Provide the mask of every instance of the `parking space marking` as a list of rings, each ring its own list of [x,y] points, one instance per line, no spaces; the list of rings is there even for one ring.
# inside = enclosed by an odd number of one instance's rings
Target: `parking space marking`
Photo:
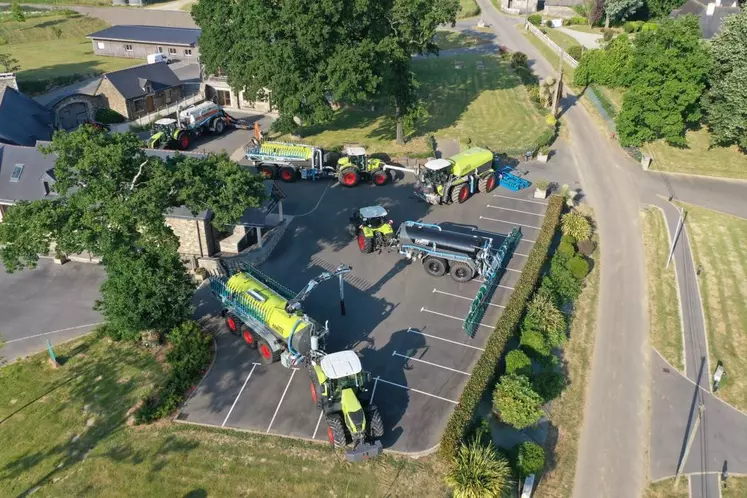
[[[312,439],[315,439],[318,429],[320,425],[321,420],[324,413],[325,412],[321,411],[317,422],[312,436]]]
[[[520,273],[523,271],[521,270],[519,270],[508,268],[506,266],[505,270],[513,272]]]
[[[292,373],[288,382],[285,388],[268,427],[265,433],[269,433],[272,426],[280,408],[295,374],[299,369],[297,368],[293,368]]]
[[[488,208],[498,209],[502,210],[509,211],[526,214],[540,217],[544,217],[546,215],[542,214],[539,214],[526,211],[519,210],[495,206],[488,204],[487,205]]]
[[[442,291],[435,288],[434,288],[432,292],[433,293],[437,293],[465,300],[472,301],[474,300],[474,298],[470,298]],[[501,305],[490,303],[489,302],[489,306],[492,306],[500,308],[504,308],[506,307]]]
[[[479,219],[491,221],[504,223],[514,225],[521,227],[524,227],[538,230],[542,229],[540,227],[524,224],[517,223],[504,220],[487,217],[480,216]]]
[[[523,202],[527,202],[546,206],[549,204],[546,202],[536,201],[534,200],[522,199],[514,197],[509,196],[505,196],[497,194],[493,194],[493,197],[510,199]]]
[[[369,404],[372,404],[375,396],[377,385],[378,385],[379,377],[377,376],[374,380],[374,386],[373,386],[371,395],[369,399]]]
[[[221,426],[221,427],[225,427],[226,424],[241,395],[253,373],[256,367],[262,364],[254,362],[252,367],[236,398],[235,399]]]
[[[421,307],[421,312],[426,312],[453,319],[464,323],[464,319],[445,314],[427,309],[428,308]],[[493,328],[492,326],[481,323],[477,325],[488,328]]]
[[[413,391],[424,395],[442,400],[456,405],[459,402],[445,398],[429,393],[413,388],[392,382],[386,380],[382,378],[377,378],[382,382],[394,386],[402,388],[409,391]]]
[[[484,349],[479,347],[467,344],[462,343],[452,340],[437,336],[429,334],[414,330],[412,328],[408,328],[408,333],[415,333],[424,336],[458,345],[474,349],[481,351],[484,351]]]
[[[441,365],[416,358],[412,356],[409,356],[398,353],[394,350],[392,356],[398,356],[410,360],[434,366],[440,368],[470,376],[471,374],[467,372],[462,371]]]
[[[513,287],[508,286],[499,284],[497,287],[506,289],[511,290],[515,290],[515,288]],[[482,283],[486,282],[484,280],[475,278],[477,279],[473,279],[474,282]]]

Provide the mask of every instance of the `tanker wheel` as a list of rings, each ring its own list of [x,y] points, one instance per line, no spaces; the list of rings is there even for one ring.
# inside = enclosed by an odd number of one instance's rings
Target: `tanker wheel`
[[[219,135],[222,134],[225,129],[225,121],[221,118],[216,118],[216,119],[213,125],[214,133]]]
[[[246,326],[242,326],[241,329],[241,336],[249,348],[253,349],[257,349],[257,337],[252,330]]]
[[[344,447],[348,444],[348,439],[341,414],[337,413],[327,415],[326,420],[328,427],[328,437],[331,444],[335,447]]]
[[[239,334],[240,327],[242,326],[242,322],[231,312],[227,312],[225,315],[225,322],[227,327],[232,334],[237,335]]]
[[[369,436],[374,439],[378,439],[384,436],[384,425],[379,411],[376,405],[371,404],[366,408],[366,412],[368,416],[367,424],[368,428]]]
[[[263,364],[268,365],[278,361],[279,357],[279,352],[273,352],[270,346],[265,339],[260,337],[256,337],[257,350],[258,350],[260,359]]]
[[[190,144],[190,139],[188,133],[184,132],[183,132],[178,135],[177,139],[180,151],[181,150],[187,150]]]
[[[435,277],[440,277],[444,275],[447,270],[447,266],[446,261],[440,258],[432,257],[427,257],[423,262],[423,267],[428,274]]]
[[[264,179],[274,179],[276,175],[276,168],[272,166],[270,166],[262,165],[257,168],[258,173],[264,177]]]
[[[478,184],[478,191],[482,193],[488,192],[487,191],[487,186],[489,179],[491,175],[487,175],[480,178],[479,177]]]
[[[360,180],[360,176],[358,172],[355,168],[345,168],[340,172],[339,181],[343,186],[348,188],[357,186]]]
[[[323,403],[322,396],[320,390],[316,381],[312,379],[310,383],[310,388],[312,399],[317,409],[321,410],[323,407]]]
[[[373,238],[367,237],[361,232],[357,237],[357,241],[359,249],[361,253],[365,253],[367,254],[373,252]]]
[[[284,182],[289,183],[295,182],[297,177],[295,169],[290,167],[284,167],[280,169],[279,174],[280,177]]]
[[[461,186],[453,187],[450,194],[450,198],[452,203],[464,203],[470,196],[470,192],[469,185],[465,183]]]
[[[386,170],[377,170],[373,175],[373,181],[376,186],[383,186],[392,181],[391,174]]]
[[[470,281],[474,275],[473,269],[465,263],[460,262],[456,262],[451,265],[450,272],[450,277],[457,282],[462,283]]]
[[[487,181],[486,188],[485,192],[489,192],[493,191],[496,187],[498,183],[497,179],[495,175],[496,174],[491,174],[488,179]]]

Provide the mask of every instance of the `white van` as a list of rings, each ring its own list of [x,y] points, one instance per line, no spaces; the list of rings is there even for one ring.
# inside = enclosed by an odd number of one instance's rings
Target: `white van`
[[[161,53],[156,53],[154,54],[149,54],[147,57],[147,62],[150,64],[156,63],[165,62],[170,65],[172,61],[165,54]]]

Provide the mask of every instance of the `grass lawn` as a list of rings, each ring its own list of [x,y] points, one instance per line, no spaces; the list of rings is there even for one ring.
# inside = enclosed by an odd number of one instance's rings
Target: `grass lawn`
[[[641,215],[646,262],[649,311],[649,324],[651,343],[666,360],[681,372],[684,371],[682,344],[682,330],[680,314],[680,308],[674,270],[674,264],[670,264],[669,270],[664,267],[669,251],[669,237],[663,215],[658,208],[651,207],[644,210]]]
[[[575,305],[570,331],[570,338],[563,350],[563,355],[567,362],[569,384],[560,397],[552,402],[551,409],[550,422],[557,431],[553,457],[547,452],[551,470],[541,478],[536,492],[534,496],[538,498],[553,498],[570,497],[572,493],[580,432],[582,427],[586,390],[588,384],[595,337],[595,332],[600,275],[599,254],[598,249],[593,258],[597,263],[588,278],[585,286]],[[552,443],[553,435],[552,430],[547,442]]]
[[[67,16],[50,16],[30,18],[22,24],[8,19],[0,23],[0,35],[9,43],[0,47],[0,51],[9,53],[20,62],[21,71],[17,73],[18,80],[22,82],[76,74],[85,75],[97,74],[135,65],[143,61],[134,59],[94,56],[91,41],[84,36],[108,26],[104,21],[81,15]],[[54,33],[55,27],[62,30],[58,40]]]
[[[519,154],[529,148],[546,126],[544,116],[534,108],[522,83],[507,63],[494,56],[465,55],[457,57],[438,57],[418,60],[413,63],[413,69],[421,83],[420,92],[428,106],[429,116],[421,122],[409,141],[403,145],[395,145],[395,122],[383,106],[373,111],[369,109],[346,109],[339,111],[337,118],[323,127],[310,127],[302,131],[303,141],[329,147],[347,143],[358,143],[367,147],[370,153],[385,152],[393,156],[406,153],[428,153],[425,137],[432,134],[440,138],[454,138],[465,144],[469,138],[474,146],[486,146],[496,151]],[[484,63],[484,69],[477,69],[480,61]],[[455,62],[461,63],[461,69],[455,69]]]
[[[557,68],[560,56],[557,52],[543,41],[529,31],[519,28],[527,39],[533,44],[544,58],[555,68]],[[564,59],[563,63],[564,73],[564,81],[568,86],[572,83],[575,70]]]
[[[743,179],[747,179],[747,155],[743,154],[735,147],[716,147],[708,149],[710,136],[706,128],[695,131],[689,131],[686,136],[689,148],[679,148],[668,145],[662,140],[643,146],[642,150],[653,158],[650,168],[668,172],[676,172],[710,176]]]
[[[689,498],[689,488],[688,479],[684,476],[680,478],[678,488],[675,490],[674,486],[675,482],[674,478],[660,481],[654,483],[650,483],[648,489],[645,490],[643,498]]]
[[[747,409],[747,316],[747,287],[743,286],[747,278],[747,247],[744,242],[747,238],[747,220],[695,206],[683,204],[687,213],[686,225],[696,265],[702,265],[703,273],[698,278],[705,316],[711,370],[715,369],[718,361],[722,361],[728,377],[721,384],[718,394],[721,398],[743,410]]]
[[[478,46],[490,43],[494,35],[485,35],[481,36],[475,33],[456,32],[454,31],[441,30],[436,32],[436,36],[435,41],[441,51],[445,50]]]
[[[39,4],[62,5],[74,5],[97,6],[111,6],[112,2],[109,0],[27,0],[29,1],[24,0],[19,3],[24,4]]]
[[[133,347],[87,338],[58,349],[58,356],[68,356],[68,361],[59,369],[51,370],[43,355],[0,369],[0,439],[4,442],[0,450],[2,495],[17,496],[38,488],[40,496],[160,497],[165,496],[415,496],[446,497],[442,464],[434,459],[415,460],[387,456],[362,464],[347,464],[342,453],[323,444],[217,429],[211,429],[163,421],[150,426],[130,426],[126,423],[128,410],[160,375],[160,367],[150,354]]]
[[[467,18],[476,16],[480,13],[480,9],[475,0],[460,0],[460,10],[456,17],[459,19]]]
[[[549,38],[567,51],[570,48],[574,46],[581,46],[577,40],[571,36],[563,32],[558,29],[550,28],[546,29],[547,33],[546,34]]]

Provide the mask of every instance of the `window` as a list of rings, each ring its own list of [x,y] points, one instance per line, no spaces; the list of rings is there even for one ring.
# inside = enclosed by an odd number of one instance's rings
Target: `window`
[[[177,49],[175,48],[169,48],[169,54],[172,55],[176,55],[177,53]]]
[[[43,184],[44,192],[45,192],[45,196],[50,194],[51,192],[51,188],[48,182],[44,180]]]
[[[104,49],[105,47],[105,43],[102,41],[97,41],[97,45],[98,49]]]
[[[24,164],[16,164],[11,174],[10,181],[11,182],[17,183],[19,181],[22,174],[24,168]]]
[[[192,50],[190,49],[185,49],[184,51],[184,55],[188,57],[191,57],[192,55]]]
[[[133,50],[133,46],[130,44],[125,44],[124,47],[125,51],[130,52],[134,51]]]
[[[160,47],[160,45],[157,49],[158,53],[163,53],[163,47]]]

